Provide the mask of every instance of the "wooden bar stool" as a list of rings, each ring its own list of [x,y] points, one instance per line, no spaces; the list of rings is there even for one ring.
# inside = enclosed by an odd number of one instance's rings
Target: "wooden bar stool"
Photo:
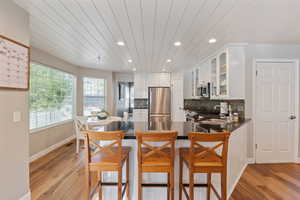
[[[143,192],[142,193],[143,187],[167,187],[168,189],[167,196],[168,194],[167,200],[174,200],[174,169],[175,147],[175,141],[177,137],[177,132],[136,132],[138,143],[138,200],[142,200]],[[168,173],[168,184],[158,184],[150,183],[144,184],[142,180],[143,173]],[[165,144],[158,146],[160,145],[156,143],[161,143],[161,142]],[[152,145],[157,144],[156,147]]]
[[[180,148],[180,172],[179,195],[179,199],[182,200],[182,191],[188,200],[194,200],[194,187],[207,187],[207,200],[211,199],[210,198],[210,189],[212,189],[216,195],[220,200],[226,200],[227,196],[227,162],[228,142],[230,134],[229,132],[207,133],[191,132],[188,136],[191,143],[190,148]],[[221,177],[221,196],[220,196],[211,182],[211,173],[220,173]],[[194,173],[207,173],[207,184],[194,184]],[[183,184],[183,164],[185,163],[189,171],[189,184]],[[206,143],[218,143],[212,147],[207,147],[197,142]],[[220,156],[216,151],[219,147],[221,150]],[[189,187],[189,194],[186,190],[185,187]]]
[[[108,186],[117,185],[118,189],[118,200],[122,200],[125,192],[128,200],[130,199],[129,194],[129,153],[131,149],[130,147],[122,147],[122,140],[124,137],[124,131],[99,132],[86,130],[88,131],[84,131],[85,135],[85,161],[86,183],[86,199],[90,199],[90,196],[93,196],[98,186],[99,189],[99,200],[102,200],[102,186]],[[108,171],[118,171],[118,183],[108,183],[102,182],[102,173]],[[98,183],[92,191],[91,184],[90,172],[97,172],[98,178]],[[124,164],[126,160],[126,183],[122,183],[122,169]],[[100,141],[112,142],[108,145],[100,145]],[[122,190],[123,185],[124,189]]]

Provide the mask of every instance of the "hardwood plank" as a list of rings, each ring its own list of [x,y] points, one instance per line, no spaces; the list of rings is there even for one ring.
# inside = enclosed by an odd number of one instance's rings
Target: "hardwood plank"
[[[289,200],[296,199],[300,199],[300,165],[291,163],[285,163],[283,164],[252,164],[247,167],[236,187],[231,196],[230,200],[237,200],[241,199],[245,200],[256,199],[262,200],[267,199]]]

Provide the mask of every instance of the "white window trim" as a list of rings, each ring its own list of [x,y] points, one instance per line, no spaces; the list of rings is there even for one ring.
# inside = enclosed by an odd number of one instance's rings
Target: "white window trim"
[[[84,91],[84,78],[97,79],[103,79],[105,81],[104,96],[105,101],[104,104],[104,108],[107,112],[107,104],[108,100],[107,102],[108,97],[107,94],[108,86],[107,82],[108,83],[107,79],[103,77],[95,77],[89,76],[86,76],[82,77],[82,115],[84,115],[84,96],[85,98]],[[101,97],[103,96],[98,96]]]
[[[34,61],[31,61],[30,64],[32,63],[46,67],[63,72],[71,75],[74,77],[73,93],[73,109],[72,118],[70,119],[65,120],[57,122],[44,126],[38,128],[30,129],[30,126],[29,128],[29,132],[30,134],[40,132],[46,130],[50,128],[52,128],[66,124],[74,121],[74,119],[77,114],[77,77],[76,75],[66,71],[61,70],[57,68],[53,67],[50,65],[49,65]]]
[[[66,120],[58,122],[45,126],[39,128],[31,129],[30,130],[30,134],[31,134],[44,131],[45,130],[59,126],[69,123],[74,121],[74,119],[69,119],[67,120]]]

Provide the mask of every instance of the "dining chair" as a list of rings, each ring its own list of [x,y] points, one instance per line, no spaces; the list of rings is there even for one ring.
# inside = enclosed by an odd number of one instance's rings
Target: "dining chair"
[[[102,200],[102,186],[108,186],[117,185],[118,189],[117,195],[117,199],[122,200],[122,199],[126,191],[127,200],[130,200],[129,187],[129,155],[131,147],[122,146],[122,140],[124,137],[124,131],[111,131],[103,132],[87,130],[88,131],[84,131],[85,135],[85,161],[86,183],[86,200],[90,199],[90,196],[92,196],[98,186],[99,191],[98,196],[99,200]],[[102,173],[107,171],[117,171],[118,175],[118,183],[110,183],[103,182],[102,177]],[[93,191],[91,185],[91,172],[96,172],[98,176],[98,183]],[[126,163],[126,181],[124,184],[122,181],[122,171],[125,161]],[[104,142],[107,145],[103,145]]]
[[[219,200],[227,200],[227,163],[228,143],[231,132],[227,132],[208,133],[192,132],[188,134],[189,139],[191,144],[189,148],[179,148],[180,156],[179,194],[179,199],[182,200],[182,192],[184,192],[186,199],[194,200],[194,187],[207,187],[207,200],[211,200],[210,199],[211,188]],[[221,197],[211,182],[211,173],[217,173],[221,175]],[[202,184],[194,183],[194,173],[207,173],[207,184]],[[189,184],[183,183],[183,166],[185,163],[189,171]],[[186,191],[185,187],[189,187],[189,192]],[[210,146],[203,146],[208,143],[210,143]],[[216,151],[218,149],[221,151]]]
[[[76,138],[76,151],[77,155],[79,153],[80,145],[80,140],[84,140],[85,138],[84,133],[83,135],[83,131],[88,130],[88,125],[87,120],[88,122],[88,117],[82,116],[76,116],[74,122],[75,126]]]
[[[177,132],[174,131],[170,132],[144,132],[138,131],[136,134],[138,145],[138,200],[142,200],[143,196],[143,187],[167,187],[167,200],[174,200],[174,170],[175,148],[175,141],[177,137]],[[168,180],[167,184],[147,183],[143,183],[143,173],[167,173]]]

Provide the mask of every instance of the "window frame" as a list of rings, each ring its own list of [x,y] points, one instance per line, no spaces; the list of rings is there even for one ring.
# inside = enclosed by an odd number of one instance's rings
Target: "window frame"
[[[53,69],[73,76],[73,91],[72,108],[73,106],[72,113],[72,117],[73,118],[64,120],[57,122],[51,123],[51,124],[35,128],[30,129],[30,109],[29,112],[29,123],[28,121],[29,129],[29,133],[35,133],[40,132],[47,129],[63,125],[68,123],[73,122],[77,112],[77,76],[74,74],[67,71],[62,70],[56,67],[36,61],[30,61],[30,65],[33,64],[41,65],[41,66]],[[30,87],[28,93],[28,98],[30,98]],[[28,101],[28,105],[30,106],[30,101]]]
[[[85,113],[85,102],[84,98],[85,100],[84,89],[84,80],[85,78],[92,79],[100,79],[104,80],[104,96],[95,96],[98,97],[104,97],[104,110],[107,110],[107,98],[108,100],[107,91],[108,88],[107,83],[107,79],[103,77],[97,77],[87,76],[83,76],[82,79],[82,115],[85,116],[89,116],[91,115],[87,115],[83,114]]]

